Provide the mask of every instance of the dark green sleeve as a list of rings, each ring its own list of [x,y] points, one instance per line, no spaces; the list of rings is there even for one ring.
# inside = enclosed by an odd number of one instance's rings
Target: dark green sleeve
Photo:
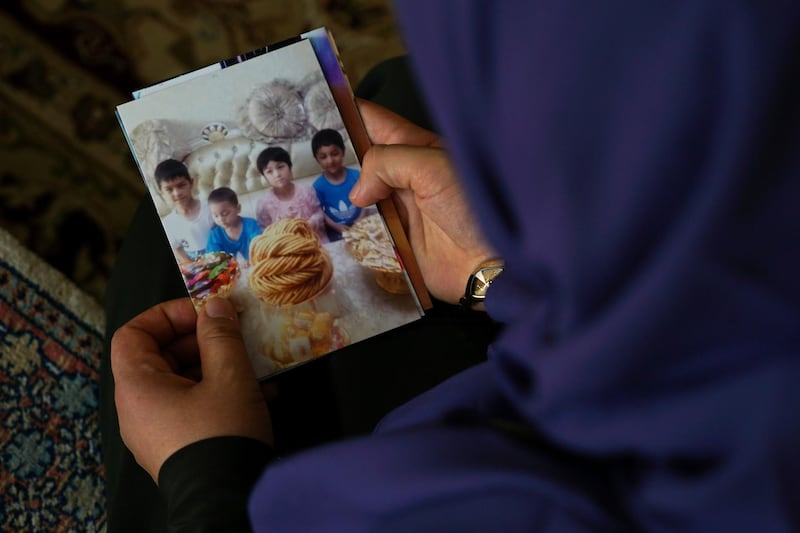
[[[266,444],[253,439],[240,437],[217,437],[194,443],[183,448],[168,458],[159,472],[159,491],[166,502],[168,530],[172,532],[251,531],[247,508],[249,494],[267,463],[275,456],[272,448]]]

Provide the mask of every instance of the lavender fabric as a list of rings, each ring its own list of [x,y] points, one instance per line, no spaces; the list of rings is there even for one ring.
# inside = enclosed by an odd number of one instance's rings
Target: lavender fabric
[[[397,5],[410,52],[432,115],[447,142],[482,227],[508,265],[489,293],[488,312],[507,325],[486,363],[457,376],[391,414],[372,437],[304,453],[268,469],[250,500],[256,530],[282,522],[316,530],[591,531],[637,529],[652,531],[787,531],[800,528],[800,371],[800,195],[800,4],[784,1],[577,2],[573,0],[505,2],[411,0]]]

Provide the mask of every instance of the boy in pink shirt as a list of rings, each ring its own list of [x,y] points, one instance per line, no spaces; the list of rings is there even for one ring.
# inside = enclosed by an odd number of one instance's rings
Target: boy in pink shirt
[[[256,162],[258,171],[267,181],[271,187],[257,203],[256,212],[256,218],[262,229],[274,222],[289,218],[301,218],[307,220],[315,230],[323,243],[329,242],[325,229],[324,217],[315,190],[311,185],[295,183],[292,171],[292,163],[289,153],[281,147],[271,147],[262,151],[259,155]]]

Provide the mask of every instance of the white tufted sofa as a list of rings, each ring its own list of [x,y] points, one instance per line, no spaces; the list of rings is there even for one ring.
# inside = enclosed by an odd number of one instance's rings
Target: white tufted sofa
[[[294,179],[304,182],[311,182],[322,172],[311,151],[311,139],[314,132],[324,128],[338,129],[345,140],[345,165],[358,166],[357,158],[339,114],[322,78],[315,74],[297,82],[276,80],[254,87],[233,115],[221,120],[203,121],[166,118],[146,120],[134,128],[129,135],[142,174],[160,215],[165,216],[171,209],[155,184],[154,171],[159,162],[171,158],[183,161],[194,181],[194,192],[197,197],[205,199],[214,188],[226,186],[236,191],[243,207],[242,216],[253,216],[258,198],[270,185],[258,172],[255,161],[262,150],[270,146],[280,146],[288,151],[292,160]]]
[[[196,194],[201,198],[206,198],[213,189],[225,185],[236,191],[243,208],[242,215],[254,217],[256,203],[259,197],[269,186],[265,178],[258,173],[256,162],[258,155],[269,146],[280,146],[289,152],[293,165],[292,169],[295,180],[310,183],[322,172],[312,154],[309,140],[269,144],[240,136],[215,142],[191,152],[183,160],[194,180]],[[346,164],[350,166],[358,165],[352,145],[346,140]]]

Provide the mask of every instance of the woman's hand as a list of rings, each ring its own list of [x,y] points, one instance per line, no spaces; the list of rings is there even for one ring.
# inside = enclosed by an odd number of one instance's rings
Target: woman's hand
[[[186,298],[162,303],[142,313],[120,328],[113,336],[111,347],[111,361],[115,384],[115,397],[121,437],[138,462],[157,483],[159,470],[168,457],[183,447],[203,439],[220,436],[238,436],[249,437],[271,444],[273,439],[269,411],[244,348],[236,312],[229,301],[219,298],[210,298],[197,316],[190,300]]]
[[[358,101],[359,108],[371,139],[375,144],[364,157],[360,178],[351,192],[351,201],[360,206],[365,206],[392,195],[408,235],[409,240],[428,288],[435,297],[454,304],[463,295],[466,281],[473,270],[480,262],[494,254],[485,242],[479,231],[474,214],[467,202],[458,179],[440,140],[434,133],[418,127],[384,108],[366,101]]]

